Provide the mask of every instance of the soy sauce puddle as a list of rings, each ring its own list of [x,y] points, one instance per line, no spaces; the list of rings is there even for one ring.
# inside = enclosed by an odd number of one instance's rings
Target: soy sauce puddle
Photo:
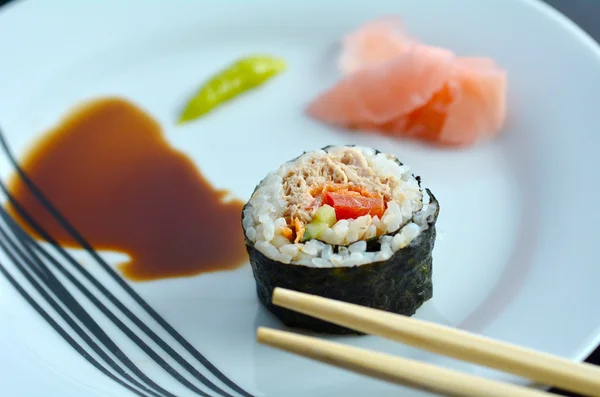
[[[84,249],[94,260],[97,266],[108,274],[126,294],[162,328],[169,334],[176,343],[164,341],[154,330],[156,325],[148,325],[135,314],[136,309],[122,302],[93,276],[75,259],[63,247],[11,193],[4,182],[0,180],[0,189],[8,199],[11,213],[16,214],[19,225],[4,208],[0,208],[0,247],[8,256],[10,264],[0,263],[0,272],[16,290],[40,315],[49,325],[87,361],[113,380],[140,396],[174,396],[156,383],[140,370],[112,339],[73,297],[67,288],[72,287],[77,289],[112,322],[168,374],[196,395],[234,397],[227,389],[245,397],[253,397],[217,368],[180,334],[118,275],[97,253],[94,248],[58,209],[19,164],[0,130],[0,146],[16,171],[12,188],[21,189],[22,198],[31,198],[30,206],[45,217],[46,223],[57,230],[67,244]],[[198,382],[194,385],[164,360],[168,356],[176,362]],[[189,362],[173,349],[177,344],[192,355],[193,361]],[[198,371],[198,367],[203,367],[213,375],[222,386],[211,381]],[[159,352],[139,338],[138,334],[144,334],[158,346]],[[50,133],[37,149],[52,145],[54,134]],[[79,114],[83,119],[88,105],[72,116],[69,120],[77,120]],[[39,244],[29,233],[50,244],[49,249]],[[63,285],[56,277],[56,273],[62,273],[69,282]],[[77,279],[77,273],[89,282],[92,289],[88,288]],[[24,283],[14,278],[15,269],[25,277]],[[122,316],[129,319],[134,328],[129,327],[121,321]],[[66,267],[49,252],[54,251],[60,259],[66,261]],[[140,110],[126,102],[116,100],[143,114]],[[100,361],[94,358],[89,349],[100,354]],[[116,310],[111,310],[102,302],[111,302]],[[67,326],[61,326],[57,321],[58,317],[67,322]],[[76,334],[83,338],[83,343],[78,342],[72,337]],[[42,298],[31,295],[32,288],[40,294]],[[35,163],[35,151],[29,157],[30,162]],[[100,351],[111,352],[115,360]],[[205,387],[218,394],[207,394]],[[39,302],[43,302],[49,309],[44,309]],[[50,147],[48,151],[54,151],[57,147]]]
[[[96,250],[113,250],[128,254],[131,260],[118,266],[122,274],[130,280],[141,281],[196,275],[201,273],[236,269],[247,260],[241,227],[242,202],[238,200],[223,201],[229,193],[214,188],[207,182],[189,159],[169,146],[157,122],[135,105],[121,98],[103,98],[86,103],[67,116],[59,125],[48,132],[44,137],[23,159],[22,169],[50,201]],[[9,183],[9,191],[25,210],[64,247],[79,247],[78,243],[54,218],[20,179],[14,177]],[[37,238],[41,238],[19,216],[10,203],[7,208],[12,217]]]

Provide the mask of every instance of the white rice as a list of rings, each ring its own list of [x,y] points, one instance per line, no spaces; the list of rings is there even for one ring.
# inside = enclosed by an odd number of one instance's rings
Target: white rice
[[[410,171],[408,166],[398,164],[392,156],[375,152],[372,148],[360,147],[338,146],[306,153],[293,161],[284,164],[276,170],[268,174],[255,191],[244,211],[242,223],[248,239],[255,244],[255,248],[271,259],[282,262],[313,267],[330,267],[355,266],[388,259],[397,251],[406,247],[428,228],[427,218],[436,211],[425,189]],[[286,201],[282,199],[283,193],[284,177],[292,170],[312,157],[348,150],[358,150],[364,155],[372,171],[392,188],[392,199],[386,203],[386,209],[381,219],[367,215],[351,220],[339,220],[330,228],[325,229],[317,240],[310,240],[304,243],[293,243],[281,234],[281,230],[287,223],[283,216],[286,209]],[[376,252],[367,252],[366,240],[377,236],[381,248]]]

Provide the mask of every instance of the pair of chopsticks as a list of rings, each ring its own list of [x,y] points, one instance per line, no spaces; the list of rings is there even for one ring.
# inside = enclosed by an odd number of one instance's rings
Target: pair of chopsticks
[[[600,368],[586,363],[574,362],[555,356],[426,321],[290,290],[275,288],[273,295],[273,304],[362,332],[401,342],[436,353],[503,371],[527,378],[536,382],[591,396],[600,396]],[[259,327],[257,333],[257,340],[261,343],[349,370],[384,380],[439,394],[460,397],[537,397],[554,395],[548,392],[484,378],[412,360],[282,331]]]

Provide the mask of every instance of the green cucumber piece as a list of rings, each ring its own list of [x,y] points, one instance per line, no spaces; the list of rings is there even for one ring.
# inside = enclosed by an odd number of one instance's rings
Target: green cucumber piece
[[[335,212],[334,208],[328,205],[322,205],[316,212],[313,221],[310,223],[323,223],[327,225],[327,227],[332,227],[337,221]]]
[[[312,222],[306,226],[303,238],[303,241],[309,241],[307,240],[318,238],[323,231],[329,227],[328,224],[320,222],[314,222],[315,221]]]

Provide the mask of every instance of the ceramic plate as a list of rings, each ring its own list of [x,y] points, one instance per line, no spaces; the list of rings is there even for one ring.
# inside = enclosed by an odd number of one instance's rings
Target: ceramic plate
[[[158,121],[170,146],[186,155],[212,185],[246,201],[263,175],[300,153],[332,144],[362,144],[395,154],[413,168],[442,203],[434,259],[434,297],[419,309],[416,316],[581,361],[600,340],[597,240],[600,194],[596,164],[600,115],[596,106],[600,83],[600,51],[593,41],[559,13],[535,0],[297,1],[150,1],[142,0],[89,2],[24,0],[10,5],[0,11],[0,121],[5,138],[18,159],[71,109],[90,98],[119,95],[132,101]],[[284,327],[259,305],[250,266],[192,276],[120,284],[85,251],[71,248],[68,252],[125,307],[197,371],[193,376],[143,332],[69,263],[63,266],[192,386],[185,387],[134,343],[57,272],[53,271],[145,379],[140,383],[156,382],[156,395],[192,396],[194,387],[213,396],[240,395],[223,382],[224,377],[253,396],[418,396],[417,392],[326,366],[255,343],[256,326]],[[508,71],[508,115],[506,127],[499,139],[460,150],[447,150],[371,134],[350,133],[309,120],[303,110],[311,99],[339,77],[334,65],[342,36],[368,20],[391,13],[400,15],[411,33],[425,42],[453,49],[458,54],[490,56]],[[0,277],[0,367],[4,394],[14,396],[128,396],[134,394],[86,360],[34,308],[5,277]],[[264,86],[193,123],[176,126],[176,115],[200,82],[237,57],[257,52],[281,56],[289,65],[287,70]],[[330,339],[513,382],[526,382],[508,375],[441,357],[369,336]],[[29,296],[78,344],[92,351],[29,284],[5,252],[0,253],[0,263]],[[97,251],[111,269],[124,260],[124,253]],[[4,152],[0,157],[1,180],[7,181],[15,170]],[[224,393],[212,391],[198,380],[200,373]],[[152,310],[172,327],[171,334],[149,314]],[[175,331],[191,345],[186,350],[173,336]],[[200,364],[198,353],[214,366]],[[58,258],[51,246],[42,246]],[[152,309],[140,306],[141,299]]]

